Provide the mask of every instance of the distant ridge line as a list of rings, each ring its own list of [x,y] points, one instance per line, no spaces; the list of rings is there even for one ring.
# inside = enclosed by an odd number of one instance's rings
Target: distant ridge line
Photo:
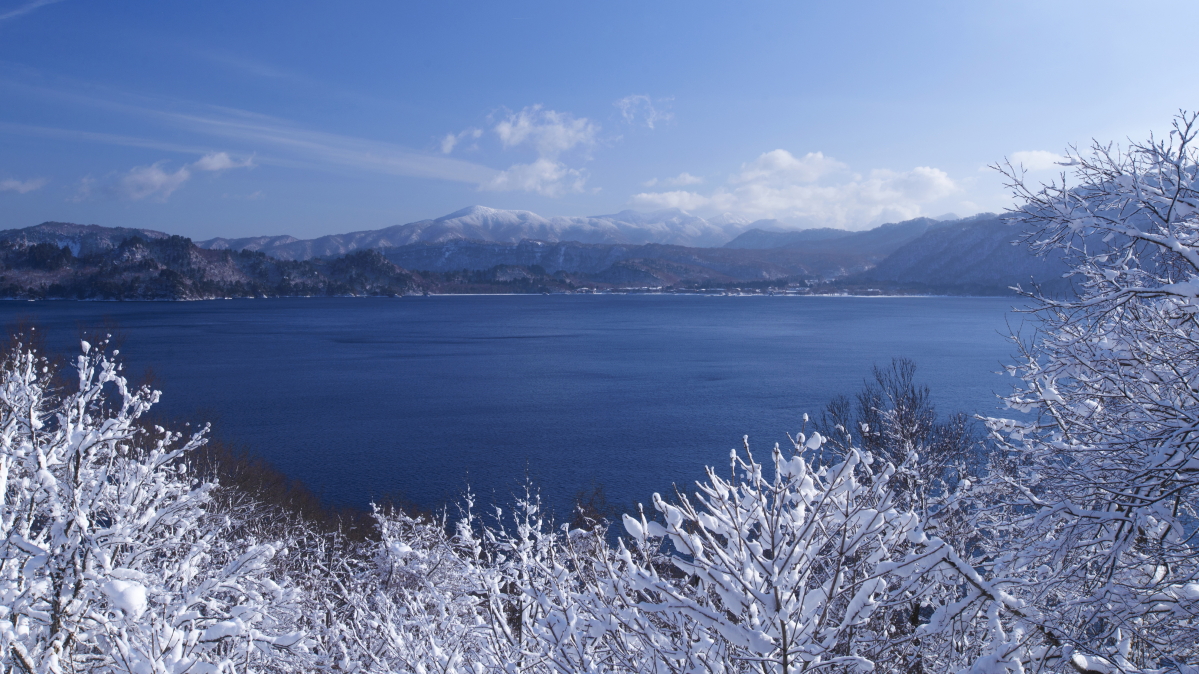
[[[697,247],[672,243],[547,241],[524,237],[515,241],[466,239],[470,226],[483,228],[492,239],[524,235],[522,223],[540,227],[546,222],[570,225],[580,219],[548,220],[534,214],[473,207],[437,220],[304,241],[285,236],[209,240],[205,249],[187,239],[155,230],[53,222],[0,232],[0,283],[7,283],[11,294],[63,292],[76,297],[107,291],[119,296],[194,296],[220,292],[274,294],[304,292],[411,292],[418,288],[511,288],[516,279],[530,288],[568,288],[585,285],[691,288],[746,284],[756,287],[796,286],[823,292],[878,292],[930,294],[1011,294],[1011,286],[1034,283],[1068,292],[1069,284],[1061,279],[1061,260],[1038,258],[1017,242],[1023,233],[1012,218],[987,214],[950,221],[918,218],[858,232],[823,229],[778,232],[760,228],[774,223],[760,221],[725,226],[743,231],[722,246]],[[660,227],[695,224],[681,210],[649,214],[624,213],[621,218]],[[270,247],[308,256],[299,261],[266,255]],[[303,268],[325,279],[313,287],[299,271]],[[316,254],[334,246],[333,255]],[[408,237],[387,238],[398,231]],[[296,279],[282,284],[275,277]]]
[[[363,230],[302,240],[290,236],[224,237],[196,242],[202,248],[259,251],[280,259],[301,260],[316,257],[332,257],[365,248],[385,249],[420,243],[441,243],[454,240],[464,240],[515,244],[523,240],[534,240],[548,243],[575,242],[582,244],[662,244],[701,248],[727,247],[736,248],[775,248],[776,232],[785,243],[839,238],[861,233],[827,228],[794,230],[777,220],[750,220],[726,214],[706,219],[679,209],[668,209],[646,213],[630,210],[608,215],[580,217],[544,217],[530,211],[497,209],[475,205],[440,217],[374,230]],[[936,224],[938,219],[918,218],[907,223],[918,221]]]

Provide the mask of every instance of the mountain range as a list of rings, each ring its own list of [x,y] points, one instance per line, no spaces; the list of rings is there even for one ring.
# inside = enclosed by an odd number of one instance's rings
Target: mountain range
[[[197,242],[202,248],[259,251],[280,259],[301,260],[317,257],[331,257],[366,248],[388,248],[419,243],[438,243],[463,240],[508,243],[517,243],[524,240],[610,244],[634,244],[657,243],[696,247],[718,247],[752,225],[748,219],[725,216],[706,219],[675,209],[644,213],[628,210],[616,214],[587,217],[543,217],[530,211],[494,209],[482,206],[473,206],[442,217],[379,229],[324,236],[303,241],[290,236],[265,236],[230,239],[218,238]]]
[[[778,221],[745,222],[734,218],[702,219],[674,209],[646,214],[631,211],[590,218],[543,218],[527,211],[504,211],[475,206],[441,218],[387,228],[303,240],[279,236],[193,241],[153,230],[51,222],[22,229],[0,231],[0,274],[7,296],[35,296],[53,286],[66,296],[90,296],[89,283],[125,288],[103,297],[258,295],[447,292],[554,291],[582,287],[709,287],[802,285],[821,293],[843,291],[951,294],[1009,294],[1013,285],[1034,283],[1055,292],[1068,290],[1061,260],[1036,258],[1023,246],[1012,244],[1022,233],[1010,218],[988,214],[952,220],[918,218],[859,232],[829,229],[780,230]],[[708,246],[681,245],[696,240],[722,243]],[[164,286],[155,274],[178,281]]]

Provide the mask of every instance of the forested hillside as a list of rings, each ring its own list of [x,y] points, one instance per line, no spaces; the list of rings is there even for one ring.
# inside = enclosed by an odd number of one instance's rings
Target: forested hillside
[[[1061,251],[1051,250],[1043,256],[1033,253],[1023,240],[1025,232],[1018,219],[993,216],[947,223],[931,228],[920,237],[901,246],[871,269],[849,276],[840,282],[846,286],[871,286],[894,291],[990,295],[1012,294],[1012,287],[1039,288],[1056,295],[1074,292],[1069,279],[1063,276],[1070,270],[1063,260]]]
[[[134,235],[109,248],[85,249],[77,256],[69,247],[46,243],[0,242],[0,297],[16,298],[111,299],[198,299],[206,298],[326,295],[395,295],[421,292],[423,288],[415,276],[393,265],[375,251],[364,251],[336,259],[295,262],[277,260],[260,253],[205,250],[194,246],[189,239],[177,236],[149,239]]]

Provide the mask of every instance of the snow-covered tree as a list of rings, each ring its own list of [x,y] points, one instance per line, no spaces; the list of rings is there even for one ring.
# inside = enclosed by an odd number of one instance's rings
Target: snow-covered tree
[[[411,516],[393,508],[374,507],[375,538],[354,545],[331,534],[306,543],[310,562],[302,572],[312,608],[326,617],[311,635],[322,655],[317,661],[344,671],[376,672],[471,673],[519,671],[526,672],[547,671],[546,652],[552,645],[536,627],[547,613],[536,600],[552,583],[563,551],[562,536],[544,516],[536,493],[528,489],[509,514],[497,508],[492,524],[485,526],[473,512],[473,497],[468,495],[457,522]],[[605,559],[610,552],[599,536],[595,559]],[[566,574],[572,582],[582,575]],[[573,590],[568,603],[575,605]]]
[[[1195,149],[1196,115],[1182,114],[1167,137],[1121,147],[1096,144],[1089,153],[1070,152],[1060,182],[1035,187],[1027,185],[1019,167],[1002,167],[1024,205],[1015,215],[1031,232],[1027,241],[1037,251],[1061,250],[1071,265],[1078,297],[1054,298],[1030,291],[1039,318],[1038,335],[1022,345],[1023,359],[1009,370],[1023,382],[1007,402],[1017,410],[1035,413],[1035,420],[992,419],[987,422],[1001,446],[992,460],[992,478],[975,490],[982,544],[975,562],[1001,595],[979,596],[979,604],[958,607],[960,616],[978,610],[989,617],[985,638],[966,647],[977,671],[1195,671],[1199,664],[1199,551],[1195,547],[1199,462],[1199,152]]]
[[[693,498],[680,493],[674,504],[656,496],[654,504],[666,523],[624,516],[624,524],[633,541],[633,550],[621,549],[623,584],[627,586],[626,615],[611,621],[623,632],[643,634],[641,649],[651,653],[659,671],[765,672],[868,671],[880,664],[895,670],[910,670],[911,630],[895,630],[893,607],[936,600],[945,578],[956,579],[961,561],[944,541],[926,536],[916,512],[897,509],[888,485],[897,468],[854,449],[840,463],[816,469],[801,453],[818,448],[822,439],[799,437],[790,458],[776,445],[769,467],[755,461],[746,446],[744,457],[733,451],[729,480],[712,470]],[[663,537],[674,549],[672,574],[647,553]]]
[[[915,383],[916,364],[907,358],[895,358],[888,367],[874,366],[871,376],[852,400],[845,396],[837,396],[826,405],[817,427],[828,441],[824,452],[843,458],[856,449],[895,466],[898,471],[891,479],[890,487],[901,507],[911,506],[924,516],[937,512],[940,504],[979,459],[980,439],[967,414],[958,413],[941,420],[930,398],[930,388]],[[911,453],[917,453],[919,461],[908,461]]]
[[[491,661],[482,632],[484,624],[475,582],[476,570],[467,554],[461,554],[442,522],[409,516],[392,508],[374,508],[378,538],[362,542],[347,541],[332,533],[307,542],[306,555],[310,560],[306,584],[310,609],[320,617],[311,634],[321,654],[314,665],[350,672],[414,672],[446,674],[483,671],[482,664]]]
[[[695,623],[700,644],[720,655],[704,664],[721,670],[738,671],[738,662],[770,664],[770,669],[785,672],[827,664],[849,663],[868,670],[874,665],[862,653],[882,636],[867,627],[887,584],[874,567],[889,559],[889,552],[907,542],[908,533],[916,533],[916,516],[895,511],[884,487],[890,474],[879,475],[865,488],[856,474],[863,457],[855,451],[824,475],[812,472],[801,455],[788,460],[775,448],[772,480],[752,458],[732,457],[744,478],[738,485],[709,471],[709,481],[693,499],[683,495],[674,506],[657,497],[654,506],[665,515],[666,525],[628,519],[625,526],[636,539],[666,535],[680,555],[674,564],[702,587],[699,593],[685,591],[686,584],[663,579],[650,565],[635,570],[644,590],[657,599],[647,609],[680,613]],[[683,653],[694,648],[690,643],[675,646]]]
[[[64,391],[53,390],[50,363],[31,349],[17,345],[0,368],[0,658],[7,670],[34,674],[83,671],[148,674],[241,671],[247,666],[286,668],[283,651],[303,651],[302,636],[288,629],[297,598],[294,590],[268,577],[267,567],[276,550],[269,542],[228,540],[228,517],[206,510],[214,485],[197,480],[189,471],[187,456],[204,442],[202,431],[186,436],[159,428],[143,428],[139,421],[159,397],[149,388],[131,389],[113,358],[84,341],[75,366],[78,379]]]

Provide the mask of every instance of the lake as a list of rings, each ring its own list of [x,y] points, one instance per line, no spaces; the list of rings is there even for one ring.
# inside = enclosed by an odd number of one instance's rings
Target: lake
[[[22,318],[43,327],[55,349],[76,350],[80,329],[113,323],[124,337],[121,355],[134,378],[149,367],[163,395],[158,410],[171,418],[213,422],[218,436],[265,458],[334,504],[365,506],[373,496],[397,495],[428,508],[457,499],[468,483],[485,500],[507,501],[527,473],[559,513],[578,491],[602,485],[612,503],[649,502],[650,494],[701,479],[705,464],[727,465],[728,452],[747,434],[761,457],[837,394],[854,395],[875,364],[887,365],[894,356],[913,359],[940,412],[996,413],[996,394],[1009,391],[1012,380],[995,374],[1015,351],[1005,336],[1024,316],[1008,313],[1014,298],[686,296],[663,295],[447,296],[395,298],[333,298],[121,303],[0,301],[0,318],[7,326]]]

